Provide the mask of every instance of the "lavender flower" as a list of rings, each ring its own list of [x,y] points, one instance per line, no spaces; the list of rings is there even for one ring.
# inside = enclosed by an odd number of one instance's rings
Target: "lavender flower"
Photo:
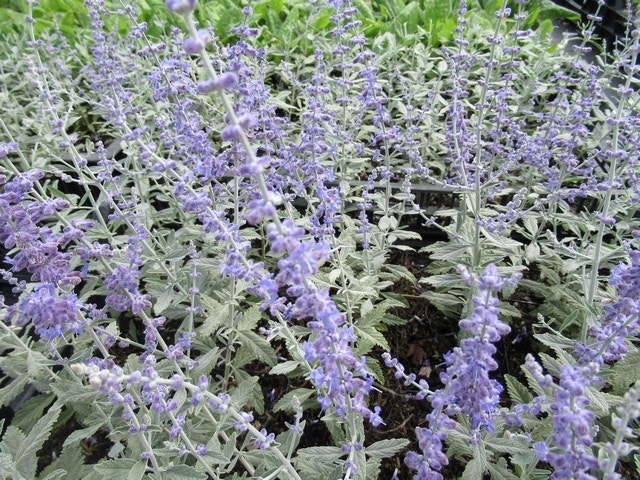
[[[493,344],[509,333],[510,327],[498,318],[498,299],[493,295],[508,286],[514,287],[521,275],[516,274],[506,279],[501,278],[495,265],[489,264],[483,274],[477,277],[461,267],[459,271],[465,281],[477,287],[478,291],[472,300],[474,308],[470,316],[459,322],[460,328],[472,336],[461,340],[459,347],[445,355],[446,370],[440,376],[444,388],[426,396],[434,410],[426,417],[430,425],[426,428],[419,427],[415,430],[422,453],[410,452],[405,459],[405,465],[419,472],[413,479],[443,479],[439,472],[449,461],[442,450],[447,436],[447,430],[455,427],[455,423],[451,417],[458,415],[467,415],[470,420],[472,441],[478,441],[481,429],[492,433],[494,426],[494,417],[498,414],[499,396],[503,389],[499,382],[490,378],[489,373],[497,369],[497,362],[492,358],[497,349]]]
[[[533,446],[540,460],[547,462],[555,470],[550,478],[554,480],[569,479],[596,480],[595,476],[588,474],[598,468],[598,461],[591,451],[594,440],[595,429],[594,425],[595,415],[588,407],[590,403],[586,395],[586,390],[593,380],[598,367],[595,363],[585,366],[562,365],[560,374],[559,385],[555,391],[554,400],[550,407],[553,421],[553,432],[549,442],[540,442]]]
[[[576,350],[582,363],[593,362],[609,362],[619,360],[627,353],[628,349],[626,338],[637,334],[640,323],[640,250],[629,249],[630,264],[620,264],[613,269],[608,283],[616,289],[617,296],[615,300],[604,305],[604,316],[600,324],[589,328],[589,335],[592,341],[588,343],[578,342]]]

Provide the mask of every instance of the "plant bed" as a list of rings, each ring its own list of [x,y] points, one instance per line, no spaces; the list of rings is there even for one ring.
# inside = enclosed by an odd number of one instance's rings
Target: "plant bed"
[[[154,25],[145,5],[86,2],[91,41],[70,45],[61,33],[40,33],[30,17],[0,59],[5,86],[0,99],[8,114],[0,120],[0,240],[3,244],[5,297],[0,304],[0,402],[6,410],[0,441],[0,476],[44,479],[283,479],[496,478],[632,478],[637,475],[638,361],[639,162],[638,101],[634,67],[638,36],[628,35],[629,47],[591,62],[556,42],[530,6],[460,4],[449,40],[415,24],[403,34],[361,32],[376,25],[361,20],[382,5],[272,3],[280,17],[270,17],[264,3],[245,8],[222,42],[211,25],[197,24],[193,0],[170,0]],[[269,49],[267,26],[284,18],[301,29],[278,33]],[[291,21],[304,11],[308,20]]]

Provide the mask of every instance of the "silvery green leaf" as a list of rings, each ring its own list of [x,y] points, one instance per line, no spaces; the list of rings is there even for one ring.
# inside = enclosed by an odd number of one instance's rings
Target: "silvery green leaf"
[[[63,379],[51,384],[51,389],[61,403],[65,404],[70,403],[80,403],[89,404],[101,398],[101,394],[94,388],[88,385],[84,385],[79,381],[65,380]]]
[[[300,361],[294,361],[290,360],[278,364],[271,368],[269,373],[272,375],[285,375],[293,371],[300,366]]]
[[[215,366],[220,356],[220,351],[219,347],[215,346],[205,345],[205,353],[198,358],[197,367],[193,369],[193,377],[196,378],[202,375],[208,374]]]
[[[19,455],[21,446],[27,436],[19,429],[10,425],[9,424],[0,442],[0,451],[4,454],[8,455],[12,460],[12,464],[16,457]]]
[[[612,409],[616,407],[624,404],[624,400],[622,397],[605,392],[600,391],[592,386],[587,389],[586,394],[590,402],[589,407],[596,415],[599,419],[610,415]]]
[[[50,394],[49,395],[42,394],[38,395],[35,395],[24,402],[20,408],[15,414],[11,422],[12,425],[24,431],[30,430],[35,423],[42,417],[45,410],[54,400],[54,396]]]
[[[37,451],[41,449],[44,443],[48,438],[52,428],[61,411],[59,406],[55,406],[50,409],[33,427],[25,437],[18,447],[18,451],[13,454],[14,465],[17,471],[27,478],[34,478],[37,465]]]
[[[353,327],[357,337],[357,346],[354,353],[359,356],[369,353],[374,346],[379,346],[388,352],[390,348],[383,334],[375,328],[375,326],[366,324],[362,324],[359,322]]]
[[[512,454],[520,453],[523,454],[530,452],[531,450],[530,446],[524,438],[521,438],[514,435],[503,437],[498,437],[494,435],[487,435],[483,441],[485,446],[490,450],[496,452]]]
[[[505,459],[501,459],[496,463],[488,462],[486,466],[491,476],[491,480],[520,480],[520,478],[511,472],[503,463]]]
[[[78,430],[76,430],[69,435],[64,442],[63,447],[66,447],[74,443],[90,437],[94,434],[99,430],[101,425],[98,424]]]
[[[612,373],[610,380],[615,393],[624,394],[630,386],[640,379],[640,352],[631,352],[619,361],[614,364],[612,368]]]
[[[250,330],[237,330],[236,334],[241,347],[249,350],[253,354],[253,358],[263,362],[270,366],[273,366],[277,364],[277,358],[271,344],[263,337]]]
[[[201,295],[200,298],[203,304],[205,313],[207,316],[202,326],[198,330],[199,336],[207,336],[211,335],[220,327],[228,323],[231,309],[229,304],[223,304],[212,298],[205,295]]]
[[[466,465],[461,477],[459,478],[462,480],[476,480],[484,478],[484,473],[486,469],[486,463],[485,459],[478,457],[473,457]]]
[[[22,393],[25,387],[28,383],[28,377],[25,375],[12,379],[9,383],[0,389],[0,407],[7,406],[17,397]]]
[[[556,352],[568,351],[572,351],[575,346],[575,340],[560,336],[556,334],[548,333],[542,333],[540,334],[534,334],[535,338],[543,344],[551,348]]]
[[[70,480],[74,477],[70,477],[68,471],[62,469],[58,469],[54,471],[53,471],[45,476],[44,477],[40,476],[38,480]]]
[[[457,262],[464,258],[469,256],[470,252],[471,245],[467,244],[452,243],[450,244],[443,244],[440,248],[434,249],[430,256],[431,260],[444,260]]]
[[[524,257],[527,263],[535,262],[540,256],[540,248],[538,242],[530,242],[525,249]]]
[[[414,284],[417,282],[415,275],[411,272],[403,265],[385,264],[382,268],[397,278],[402,278],[409,281]]]
[[[249,377],[242,380],[238,379],[238,385],[231,394],[234,403],[238,405],[246,405],[253,398],[256,387],[259,389],[258,381],[258,377]]]
[[[44,469],[40,476],[42,479],[42,476],[59,471],[65,472],[66,474],[63,478],[66,480],[83,480],[88,471],[93,469],[92,467],[84,464],[85,457],[78,443],[64,447],[61,453],[55,461]]]
[[[406,439],[399,439],[387,439],[376,442],[366,447],[365,452],[368,456],[380,458],[388,458],[394,455],[405,447],[410,441]]]
[[[511,399],[514,403],[527,404],[532,401],[533,397],[527,387],[521,383],[514,377],[506,373],[504,376],[508,392]]]
[[[339,447],[331,446],[319,446],[315,447],[311,447],[303,448],[298,450],[298,456],[310,459],[320,463],[326,464],[337,461],[346,454]]]
[[[0,478],[5,479],[10,478],[15,471],[13,465],[12,459],[10,455],[4,452],[0,452]]]
[[[297,397],[300,403],[304,409],[317,406],[317,402],[315,398],[316,391],[308,388],[298,388],[286,393],[281,399],[277,401],[273,408],[275,412],[282,411],[293,412],[293,398]]]
[[[418,233],[410,230],[404,229],[396,229],[388,237],[389,242],[393,243],[398,240],[422,240],[422,236]],[[405,249],[409,251],[414,251],[415,249],[407,246],[399,245],[393,245],[393,248],[400,249]]]
[[[105,480],[129,480],[129,474],[134,467],[139,463],[137,460],[125,458],[104,460],[97,464],[94,468]]]
[[[205,473],[201,472],[190,466],[186,465],[175,465],[167,468],[162,474],[162,478],[168,480],[205,480],[209,477]]]

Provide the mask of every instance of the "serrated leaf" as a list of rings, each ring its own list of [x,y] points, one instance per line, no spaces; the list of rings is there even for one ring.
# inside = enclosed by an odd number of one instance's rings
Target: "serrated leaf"
[[[483,441],[485,445],[488,449],[496,452],[507,453],[511,455],[518,453],[521,454],[526,454],[531,452],[531,447],[522,440],[515,438],[507,438],[503,437],[487,436]]]
[[[74,431],[67,437],[63,444],[63,448],[75,443],[90,437],[94,434],[99,430],[101,425],[97,424],[89,427]]]
[[[498,463],[492,464],[490,461],[487,465],[487,468],[491,476],[491,480],[518,480],[521,478],[514,474],[504,466]]]
[[[460,476],[461,480],[478,480],[484,478],[485,467],[484,462],[478,457],[474,457],[467,463],[461,477]]]
[[[640,380],[640,352],[633,352],[628,354],[614,365],[612,369],[611,383],[615,393],[623,394],[633,384]]]
[[[543,333],[539,334],[535,334],[534,337],[539,341],[545,345],[551,348],[558,353],[561,352],[573,351],[575,344],[575,340],[559,336],[560,335],[549,333]]]
[[[277,364],[277,358],[273,349],[268,341],[263,337],[252,331],[237,330],[238,340],[242,347],[249,349],[255,358],[265,363],[270,366],[273,366]]]
[[[54,471],[53,471],[45,476],[46,477],[39,477],[40,480],[70,480],[70,478],[67,471],[62,469],[58,469]]]
[[[14,470],[13,469],[13,464],[12,459],[10,455],[4,452],[0,452],[0,478],[9,478]]]
[[[317,406],[315,399],[309,400],[315,395],[316,391],[312,389],[304,388],[298,388],[287,393],[279,400],[276,403],[273,408],[275,412],[282,411],[293,412],[292,406],[294,397],[297,397],[304,409],[305,403],[309,406]]]
[[[220,351],[219,347],[206,346],[206,353],[198,358],[197,367],[193,369],[193,378],[196,378],[200,376],[209,374],[216,364],[220,355]]]
[[[61,410],[59,406],[52,408],[37,422],[26,436],[20,446],[20,450],[17,454],[13,456],[15,468],[26,478],[34,478],[37,465],[37,460],[36,453],[42,446],[49,436],[52,427],[59,415]]]
[[[391,350],[384,335],[372,325],[363,325],[359,322],[354,326],[354,330],[357,340],[357,345],[355,352],[358,356],[363,355],[369,352],[373,346],[379,346],[386,351]]]
[[[128,480],[129,471],[138,463],[136,460],[124,458],[119,459],[103,460],[93,468],[107,480]]]
[[[271,368],[269,373],[272,375],[285,375],[293,371],[300,366],[300,362],[298,361],[289,360],[278,364]]]
[[[374,443],[364,449],[367,456],[380,458],[388,458],[394,455],[408,445],[409,440],[405,439],[386,439]]]
[[[43,415],[44,410],[54,401],[54,395],[35,395],[26,401],[25,401],[19,410],[15,414],[11,422],[12,425],[24,431],[29,431],[32,427]]]
[[[466,244],[452,243],[451,244],[438,242],[440,243],[437,249],[434,249],[430,256],[430,260],[443,260],[459,262],[462,259],[469,256],[470,249],[470,245]]]
[[[254,394],[254,390],[258,384],[258,377],[250,377],[243,380],[239,384],[231,394],[233,402],[238,405],[245,405],[250,402]]]
[[[127,480],[141,480],[144,475],[146,470],[147,462],[142,460],[138,460],[133,466],[129,472],[127,476]]]
[[[211,298],[201,294],[201,300],[205,308],[205,312],[207,316],[202,325],[198,330],[198,334],[201,336],[210,336],[220,327],[228,323],[231,309],[229,304],[223,304]]]
[[[238,322],[237,329],[240,330],[249,331],[255,329],[262,317],[262,313],[257,305],[255,305],[242,312],[240,316],[240,321]]]
[[[532,401],[533,397],[527,387],[520,382],[514,377],[506,373],[504,376],[506,383],[508,393],[513,402],[523,404],[528,404]]]
[[[403,265],[385,264],[382,268],[387,271],[393,275],[397,278],[402,278],[409,281],[414,285],[417,281],[415,275],[411,272]]]
[[[329,464],[338,460],[346,454],[339,447],[329,446],[320,446],[316,447],[307,447],[298,450],[298,456],[306,457],[317,462],[325,464]]]
[[[83,480],[88,470],[93,468],[84,464],[85,457],[78,443],[65,447],[55,461],[44,469],[41,476],[61,471],[65,472],[65,476],[61,478],[67,480]]]
[[[21,430],[13,426],[9,425],[2,438],[2,440],[0,443],[0,451],[5,454],[8,454],[14,460],[19,454],[22,445],[26,436]],[[13,466],[13,460],[12,463]]]
[[[0,389],[0,407],[7,406],[19,395],[22,393],[25,387],[28,383],[28,377],[25,375],[17,378],[12,379],[8,384]]]
[[[61,404],[76,403],[81,403],[90,404],[101,398],[101,394],[94,388],[88,385],[84,385],[78,381],[64,380],[60,380],[51,384],[51,388]]]
[[[186,465],[176,465],[170,467],[163,473],[162,478],[168,480],[205,480],[209,477],[205,473],[197,471],[196,469],[190,466]]]

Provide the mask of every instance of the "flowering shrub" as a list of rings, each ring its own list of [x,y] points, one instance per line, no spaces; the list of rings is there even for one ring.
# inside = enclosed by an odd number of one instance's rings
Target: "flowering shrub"
[[[452,44],[436,51],[417,35],[365,37],[355,4],[341,0],[309,4],[309,31],[300,33],[315,48],[270,52],[247,6],[229,32],[238,41],[222,44],[210,25],[196,23],[197,0],[167,0],[165,7],[183,27],[156,38],[138,20],[143,3],[85,0],[92,42],[75,50],[61,34],[37,36],[32,14],[24,20],[30,38],[12,37],[14,48],[4,52],[0,158],[0,238],[4,253],[0,332],[2,359],[0,471],[3,478],[262,479],[625,478],[640,474],[636,436],[639,396],[638,314],[639,224],[637,57],[640,27],[631,8],[628,36],[616,55],[587,60],[597,11],[579,38],[556,41],[537,29],[526,1],[498,6],[491,21],[477,22],[461,1]],[[403,284],[440,312],[440,325],[457,325],[455,346],[427,355],[438,359],[433,375],[420,354],[415,372],[407,351],[393,351],[389,338],[401,327],[428,328],[421,318],[400,318],[409,306]],[[421,406],[425,413],[408,438],[386,419],[405,401]],[[516,369],[507,369],[506,345],[526,337],[532,347]],[[428,261],[422,269],[397,261],[403,254]],[[124,32],[112,27],[126,16],[134,27]],[[437,242],[419,234],[421,225],[440,235]]]

